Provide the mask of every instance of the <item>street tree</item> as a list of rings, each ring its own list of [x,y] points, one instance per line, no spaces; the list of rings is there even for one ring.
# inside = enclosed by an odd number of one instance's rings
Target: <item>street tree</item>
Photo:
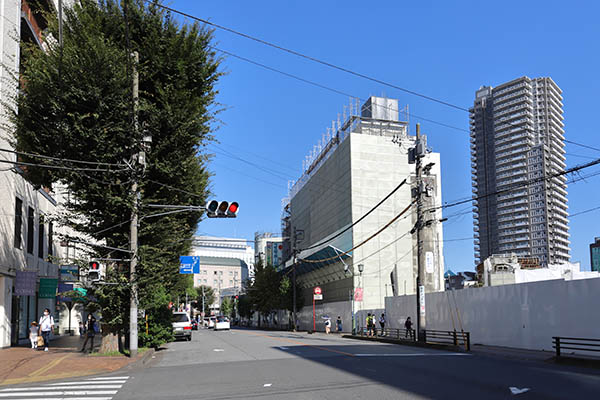
[[[32,44],[23,48],[20,82],[24,82],[13,104],[4,104],[12,114],[10,125],[5,127],[14,133],[12,145],[22,153],[19,158],[23,163],[46,165],[22,167],[27,177],[34,184],[49,188],[64,187],[71,196],[65,205],[67,212],[59,217],[59,222],[96,241],[115,248],[127,248],[129,241],[129,219],[136,204],[141,207],[137,275],[129,278],[127,264],[110,266],[107,278],[113,285],[100,286],[94,292],[102,311],[103,328],[114,341],[115,334],[125,334],[128,328],[129,286],[133,277],[139,285],[140,308],[155,313],[152,332],[159,341],[168,339],[171,321],[164,311],[172,294],[182,284],[178,269],[178,257],[189,252],[192,236],[201,217],[199,211],[152,217],[152,212],[165,211],[146,208],[147,204],[203,205],[208,195],[209,174],[207,167],[208,157],[201,149],[211,140],[217,106],[215,100],[220,61],[211,48],[212,32],[199,25],[180,25],[163,9],[142,0],[123,0],[123,8],[117,0],[81,0],[64,11],[63,47],[54,39],[59,37],[56,18],[50,18],[45,49]],[[139,52],[139,108],[135,114],[132,98],[133,51]],[[146,149],[146,169],[136,166],[143,137],[152,135],[152,146]],[[126,252],[96,250],[99,256],[127,259],[132,256]],[[141,202],[132,194],[131,186],[134,179],[139,181],[142,195]],[[153,345],[158,342],[149,335],[141,341]],[[44,159],[26,154],[51,155],[55,159]],[[141,320],[140,331],[146,331]]]

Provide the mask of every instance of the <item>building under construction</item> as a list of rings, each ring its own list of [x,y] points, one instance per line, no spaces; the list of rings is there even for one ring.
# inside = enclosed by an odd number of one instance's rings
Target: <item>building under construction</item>
[[[409,134],[408,109],[399,110],[397,100],[371,96],[361,107],[355,100],[351,102],[323,136],[322,140],[304,160],[302,176],[290,185],[289,196],[284,200],[282,222],[285,273],[292,276],[295,268],[297,282],[302,291],[303,304],[298,304],[300,326],[312,325],[312,292],[317,285],[322,289],[323,301],[317,301],[317,318],[342,316],[345,331],[350,330],[353,311],[383,309],[385,296],[412,294],[416,293],[417,261],[417,246],[415,230],[416,212],[414,193],[415,166],[409,157],[417,139]],[[444,290],[441,211],[440,154],[425,150],[426,154],[422,160],[425,173],[422,189],[427,226],[421,230],[426,292]],[[293,262],[294,250],[297,262]]]

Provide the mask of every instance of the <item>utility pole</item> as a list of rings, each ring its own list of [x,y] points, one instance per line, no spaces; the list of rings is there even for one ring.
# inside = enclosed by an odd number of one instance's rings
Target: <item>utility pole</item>
[[[296,331],[297,328],[296,323],[296,312],[297,308],[296,299],[296,261],[297,263],[296,254],[296,229],[295,226],[292,230],[292,259],[293,263],[292,268],[292,276],[293,298],[293,308],[292,312],[293,322],[293,331]]]
[[[202,312],[201,314],[204,319],[205,313],[205,298],[204,285],[202,285]]]
[[[418,270],[416,283],[417,285],[417,323],[418,341],[425,342],[426,317],[425,300],[425,266],[423,262],[423,243],[421,237],[421,231],[424,225],[423,216],[423,191],[424,187],[422,177],[422,158],[426,152],[425,143],[421,142],[420,129],[420,124],[416,124],[416,145],[414,154],[416,166],[416,188],[415,192],[417,197],[417,220],[416,224],[417,246],[417,258]]]
[[[130,338],[129,342],[130,352],[130,357],[134,359],[137,355],[138,345],[138,290],[136,278],[136,271],[138,256],[138,222],[139,204],[141,196],[138,184],[138,164],[141,158],[145,162],[145,156],[142,150],[138,150],[133,161],[133,183],[131,187],[131,192],[134,199],[134,203],[132,211],[130,227],[130,248],[131,252],[130,275],[131,292],[130,297]],[[138,120],[139,98],[139,81],[138,68],[139,56],[137,52],[133,52],[133,103],[134,125],[134,137],[137,142],[138,134]]]

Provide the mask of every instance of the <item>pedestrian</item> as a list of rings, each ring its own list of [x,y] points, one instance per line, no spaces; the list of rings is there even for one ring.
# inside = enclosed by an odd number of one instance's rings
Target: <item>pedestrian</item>
[[[86,345],[89,339],[90,341],[91,339],[90,352],[90,353],[93,352],[94,341],[95,331],[95,325],[96,321],[95,317],[91,314],[89,314],[86,323],[85,327],[86,331],[86,337],[81,350],[79,351],[84,352],[85,350]]]
[[[328,317],[325,322],[325,330],[326,334],[330,334],[331,326],[331,321]]]
[[[370,337],[371,337],[373,330],[371,313],[368,313],[366,320],[367,330],[367,336]]]
[[[406,332],[405,337],[408,337],[410,334],[411,339],[415,339],[414,338],[412,327],[412,322],[410,316],[406,318],[405,324],[405,328]]]
[[[80,319],[79,321],[79,330],[80,338],[83,338],[84,336],[85,331],[83,322]]]
[[[50,335],[54,327],[54,320],[48,308],[45,308],[43,314],[40,319],[39,323],[39,327],[44,341],[44,351],[48,351],[49,344],[50,340]]]
[[[38,345],[38,330],[39,332],[38,324],[36,321],[32,321],[30,327],[30,332],[29,336],[31,343],[32,349],[37,349]]]
[[[385,334],[385,324],[386,322],[385,315],[386,314],[382,313],[379,319],[380,327],[381,325],[381,336],[384,336]]]
[[[342,321],[340,316],[338,316],[336,322],[336,329],[338,333],[341,333],[342,331]]]

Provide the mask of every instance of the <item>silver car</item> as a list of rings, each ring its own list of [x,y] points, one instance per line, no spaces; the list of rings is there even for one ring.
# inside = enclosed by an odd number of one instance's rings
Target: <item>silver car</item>
[[[188,314],[185,312],[174,312],[172,319],[173,332],[176,339],[181,338],[191,341],[192,337],[192,328],[191,321]]]

